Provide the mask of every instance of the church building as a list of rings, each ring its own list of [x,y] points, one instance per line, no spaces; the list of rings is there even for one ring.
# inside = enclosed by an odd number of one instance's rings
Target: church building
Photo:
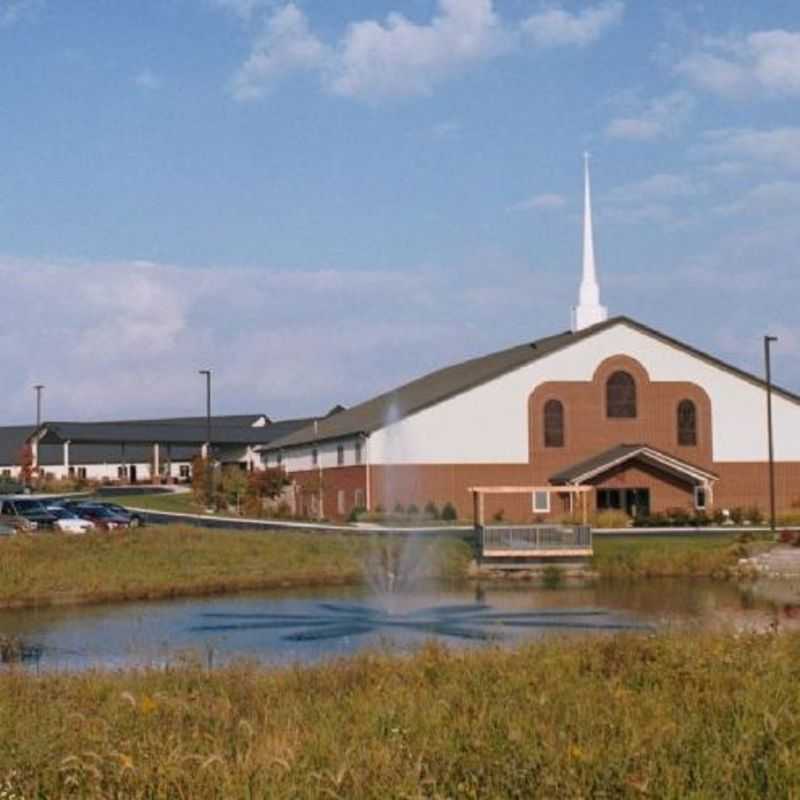
[[[636,517],[679,507],[689,512],[758,507],[765,513],[769,508],[767,386],[762,379],[628,317],[610,317],[600,301],[593,242],[590,177],[586,160],[583,265],[578,304],[572,311],[571,330],[440,369],[308,426],[260,448],[265,466],[282,466],[301,491],[307,511],[336,520],[346,517],[354,507],[391,510],[396,505],[454,504],[461,518],[470,518],[473,486],[589,487],[590,510],[618,509]],[[773,386],[772,403],[776,508],[779,512],[800,505],[800,396]],[[570,511],[573,492],[548,491],[487,497],[486,516],[501,513],[506,520],[525,521],[556,518]]]

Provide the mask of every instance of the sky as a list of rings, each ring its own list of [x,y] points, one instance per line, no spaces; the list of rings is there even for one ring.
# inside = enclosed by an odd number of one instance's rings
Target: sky
[[[567,329],[580,278],[583,151],[591,151],[596,248],[602,300],[612,315],[624,314],[748,370],[763,373],[763,335],[775,334],[773,373],[776,383],[800,393],[800,7],[796,0],[697,2],[689,0],[599,0],[595,2],[518,0],[108,0],[0,0],[0,349],[4,367],[2,423],[28,422],[35,415],[33,384],[45,384],[45,418],[64,420],[204,413],[203,368],[212,368],[215,412],[264,412],[277,419],[323,412],[336,404],[351,405],[440,366]]]

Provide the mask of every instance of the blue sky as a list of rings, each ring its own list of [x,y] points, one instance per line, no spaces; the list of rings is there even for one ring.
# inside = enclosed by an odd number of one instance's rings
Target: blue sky
[[[579,280],[582,151],[592,151],[598,259],[603,299],[613,313],[625,313],[744,367],[760,371],[761,335],[775,332],[775,379],[800,392],[800,225],[800,9],[795,1],[713,3],[605,0],[556,4],[521,0],[157,0],[111,1],[0,0],[0,277],[8,298],[0,328],[8,373],[6,422],[30,418],[34,383],[47,383],[46,415],[52,418],[192,413],[203,406],[199,367],[212,366],[219,411],[262,410],[278,418],[353,403],[439,365],[565,329]]]

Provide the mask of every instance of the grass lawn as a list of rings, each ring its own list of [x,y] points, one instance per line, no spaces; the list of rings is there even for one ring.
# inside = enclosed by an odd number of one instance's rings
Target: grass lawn
[[[0,539],[0,606],[140,599],[287,586],[332,585],[363,580],[363,560],[372,548],[398,547],[400,542],[387,542],[360,535],[215,531],[176,525],[76,536],[46,533],[8,537]],[[435,544],[439,557],[430,561],[435,575],[464,576],[471,553],[469,546],[461,542],[445,541]]]
[[[0,797],[163,798],[481,798],[784,798],[800,796],[800,691],[800,636],[793,634],[665,634],[657,636],[619,636],[554,639],[512,650],[489,648],[454,652],[431,646],[412,658],[365,655],[316,667],[270,670],[247,664],[208,673],[199,665],[131,672],[95,672],[35,676],[21,671],[0,673]]]
[[[194,503],[192,492],[178,493],[164,492],[152,494],[123,496],[117,496],[111,499],[120,505],[156,511],[162,511],[178,513],[205,514],[205,509]]]
[[[770,545],[765,538],[742,544],[736,534],[724,535],[689,534],[685,536],[660,536],[652,534],[645,534],[638,538],[607,538],[601,535],[594,537],[594,550],[593,567],[602,577],[699,576],[726,577],[735,568],[739,559]]]

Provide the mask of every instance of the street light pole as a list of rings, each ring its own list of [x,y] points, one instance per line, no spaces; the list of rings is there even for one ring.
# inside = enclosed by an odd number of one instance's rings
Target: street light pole
[[[206,379],[206,478],[207,500],[207,506],[211,507],[213,490],[212,481],[212,472],[211,459],[212,453],[211,430],[211,369],[199,370],[199,374],[204,375]]]
[[[36,394],[36,426],[37,430],[41,426],[42,416],[42,392],[45,386],[40,384],[38,384],[33,387]]]
[[[772,406],[771,356],[771,343],[777,341],[777,337],[766,335],[764,339],[765,368],[766,372],[767,410],[768,445],[769,475],[770,515],[770,526],[773,533],[776,529],[776,514],[774,460],[774,452]]]

